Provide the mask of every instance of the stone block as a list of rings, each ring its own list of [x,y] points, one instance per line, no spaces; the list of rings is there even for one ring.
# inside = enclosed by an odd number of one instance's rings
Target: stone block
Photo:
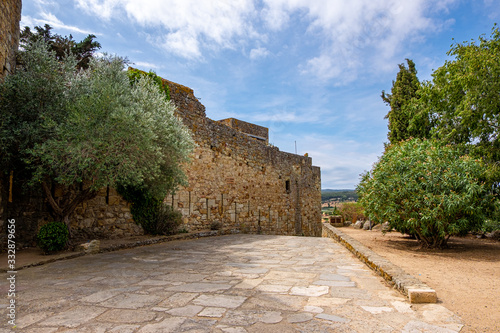
[[[364,225],[363,221],[358,221],[354,224],[354,228],[358,229],[362,229]]]
[[[410,303],[436,303],[437,301],[437,295],[435,290],[428,288],[414,288],[410,287],[409,289],[408,287],[408,295]]]
[[[75,250],[80,252],[84,252],[88,254],[95,254],[99,252],[100,245],[100,241],[98,240],[93,240],[90,242],[81,244],[77,246]]]
[[[365,223],[364,221],[363,228],[365,230],[371,230],[372,226],[372,222],[370,221],[366,221]]]

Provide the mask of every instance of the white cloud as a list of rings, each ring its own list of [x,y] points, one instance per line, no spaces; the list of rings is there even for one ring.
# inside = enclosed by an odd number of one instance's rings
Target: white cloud
[[[132,64],[140,69],[147,71],[152,70],[156,70],[162,68],[162,66],[153,63],[138,61],[137,61]]]
[[[42,12],[40,14],[41,18],[34,18],[30,16],[22,16],[20,24],[21,27],[27,26],[31,27],[38,26],[45,26],[43,25],[48,24],[53,28],[79,33],[86,34],[92,34],[99,35],[96,33],[94,33],[88,30],[83,29],[73,26],[65,24],[61,21],[52,13]]]
[[[112,17],[116,17],[116,12],[115,11],[122,2],[121,0],[75,0],[78,6],[85,11],[97,15],[102,18],[107,20]]]
[[[360,72],[375,69],[379,72],[388,70],[387,62],[400,63],[404,53],[405,43],[441,28],[445,24],[439,17],[439,13],[445,13],[457,0],[414,0],[410,1],[390,0],[261,0],[227,0],[209,1],[187,0],[75,0],[78,7],[87,12],[107,20],[114,19],[126,16],[134,22],[149,29],[149,41],[176,55],[189,59],[203,60],[206,50],[235,49],[256,41],[265,44],[250,51],[250,59],[266,56],[271,34],[293,28],[298,24],[307,26],[304,39],[310,37],[322,41],[317,53],[297,64],[302,73],[324,80],[335,79],[338,84],[346,84],[358,78]]]
[[[188,58],[200,58],[202,54],[201,47],[214,48],[233,48],[235,36],[254,35],[255,31],[249,24],[250,16],[254,14],[253,0],[200,1],[196,0],[111,0],[76,0],[79,7],[88,12],[106,19],[110,19],[116,17],[115,13],[123,10],[130,19],[145,27],[161,28],[155,35],[150,37],[150,41],[159,43],[165,49],[175,54]]]
[[[264,47],[260,47],[258,48],[252,49],[249,56],[251,60],[255,60],[259,58],[264,58],[268,56],[269,55],[269,51],[265,48]]]
[[[313,165],[321,167],[322,188],[347,189],[354,189],[359,182],[360,176],[363,172],[372,168],[373,164],[383,152],[383,143],[375,146],[371,143],[365,142],[358,142],[344,138],[333,136],[325,136],[317,134],[312,134],[297,138],[289,137],[285,140],[292,141],[296,140],[297,144],[298,155],[302,155],[306,153],[312,158]],[[380,153],[372,153],[379,149]],[[278,141],[278,147],[282,144]]]
[[[438,20],[430,19],[431,14],[441,11],[445,11],[455,0],[416,0],[412,1],[386,0],[331,0],[327,2],[322,0],[263,0],[266,6],[264,18],[269,26],[276,28],[282,28],[293,13],[302,12],[310,20],[308,32],[312,34],[319,34],[325,40],[319,54],[306,61],[300,68],[304,74],[310,74],[323,80],[340,79],[339,84],[349,83],[357,78],[359,72],[365,64],[371,67],[390,61],[398,54],[406,41],[420,35],[440,28],[443,23]]]

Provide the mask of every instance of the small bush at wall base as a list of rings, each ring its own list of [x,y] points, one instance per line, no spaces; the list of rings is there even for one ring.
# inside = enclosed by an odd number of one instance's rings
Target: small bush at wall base
[[[210,226],[210,229],[213,230],[220,230],[222,227],[222,223],[218,221],[213,221]]]
[[[67,226],[61,222],[49,222],[40,228],[37,238],[39,247],[46,253],[56,252],[62,250],[66,247],[68,241],[69,233]]]
[[[145,186],[126,186],[118,185],[117,188],[118,193],[126,200],[131,202],[131,213],[136,223],[141,225],[146,233],[154,235],[168,235],[175,234],[182,221],[182,214],[167,204],[163,203],[163,198],[166,196],[154,196]]]
[[[174,209],[170,206],[165,204],[161,204],[156,213],[155,223],[152,227],[150,231],[153,234],[164,235],[168,235],[175,234],[178,228],[182,222],[182,214],[178,211]]]

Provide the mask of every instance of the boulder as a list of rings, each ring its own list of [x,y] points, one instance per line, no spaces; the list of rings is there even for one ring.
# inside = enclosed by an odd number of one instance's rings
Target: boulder
[[[495,230],[489,233],[487,233],[484,235],[488,238],[496,240],[500,240],[500,230]]]
[[[358,221],[354,224],[354,228],[358,229],[362,229],[364,225],[364,222],[362,221]]]
[[[369,220],[365,222],[364,221],[363,228],[365,230],[371,230],[372,226],[372,222]]]
[[[387,232],[391,231],[392,228],[390,227],[389,222],[384,222],[382,225],[381,230],[382,228],[382,232]]]
[[[76,252],[77,251],[85,252],[87,254],[95,254],[99,252],[100,245],[100,241],[98,240],[92,240],[92,241],[78,245],[76,248]]]

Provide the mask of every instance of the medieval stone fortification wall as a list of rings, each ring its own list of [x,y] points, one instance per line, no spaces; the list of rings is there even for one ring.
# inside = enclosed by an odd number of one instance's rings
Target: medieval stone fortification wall
[[[231,118],[218,122],[206,117],[205,108],[194,95],[193,89],[165,80],[169,87],[171,97],[178,109],[178,114],[192,132],[196,144],[191,163],[185,167],[190,184],[165,200],[183,213],[184,229],[195,231],[217,227],[242,232],[317,236],[321,236],[321,219],[320,168],[312,166],[311,158],[282,152],[267,144],[268,132],[266,128]],[[76,210],[71,222],[73,235],[79,237],[120,237],[143,234],[142,228],[135,224],[130,213],[130,205],[118,195],[114,189],[102,189],[97,197],[79,206]],[[6,175],[1,181],[9,186],[0,186],[0,231],[4,230],[4,223],[7,218],[16,220],[16,236],[19,245],[33,245],[39,227],[51,219],[48,208],[40,192],[34,189],[27,192],[15,181],[11,182]],[[18,47],[21,0],[1,0],[0,5],[0,79],[15,70],[15,51]],[[58,189],[54,189],[56,198]],[[4,239],[0,235],[0,244]]]
[[[19,22],[21,18],[21,14],[22,0],[1,0],[0,3],[0,81],[2,81],[5,76],[13,72],[15,68],[15,53],[18,47],[19,39]],[[3,235],[4,227],[5,212],[8,201],[7,187],[4,184],[6,179],[9,179],[0,171],[0,235]],[[0,236],[0,244],[2,244],[4,237]]]
[[[206,117],[204,107],[194,95],[192,90],[169,81],[164,81],[169,85],[172,99],[178,107],[180,116],[191,130],[197,146],[194,152],[192,162],[186,169],[189,179],[189,185],[170,198],[171,204],[182,212],[185,222],[191,231],[209,228],[214,223],[221,223],[224,227],[244,231],[271,234],[321,235],[320,210],[321,197],[320,168],[312,166],[311,158],[283,152],[240,132],[237,126],[230,127],[221,122],[214,121]],[[241,122],[243,131],[251,133],[260,128],[247,129],[253,124]],[[238,122],[233,119],[232,123]]]
[[[2,0],[0,3],[0,79],[12,72],[15,68],[15,54],[19,41],[19,23],[21,16],[22,0]]]
[[[320,168],[312,166],[311,158],[283,152],[222,123],[207,118],[204,107],[195,96],[192,89],[164,79],[169,88],[172,101],[177,105],[178,115],[192,132],[196,145],[191,161],[185,168],[188,178],[189,185],[179,190],[176,194],[165,199],[167,203],[182,212],[184,225],[180,227],[192,231],[206,230],[215,227],[243,232],[271,234],[321,236],[321,197]],[[78,234],[119,237],[140,234],[141,230],[133,221],[128,204],[112,189],[103,189],[98,197],[80,206],[77,210],[72,222],[73,230]]]
[[[180,227],[192,231],[220,228],[237,232],[289,235],[321,236],[321,195],[320,168],[312,166],[312,158],[283,152],[264,141],[258,140],[224,124],[207,118],[204,107],[194,95],[190,88],[165,80],[169,86],[171,97],[178,109],[178,115],[192,132],[196,144],[191,161],[185,168],[188,178],[189,185],[164,200],[182,213],[184,225]],[[73,236],[79,238],[108,237],[115,238],[143,234],[142,228],[135,224],[130,213],[130,206],[113,188],[103,188],[97,197],[79,206],[71,220]],[[32,245],[38,228],[50,219],[46,204],[32,192],[28,197],[20,191],[14,182],[14,204],[9,205],[9,218],[15,218],[25,232],[22,236],[23,244]],[[54,195],[57,199],[61,196],[56,187]]]

